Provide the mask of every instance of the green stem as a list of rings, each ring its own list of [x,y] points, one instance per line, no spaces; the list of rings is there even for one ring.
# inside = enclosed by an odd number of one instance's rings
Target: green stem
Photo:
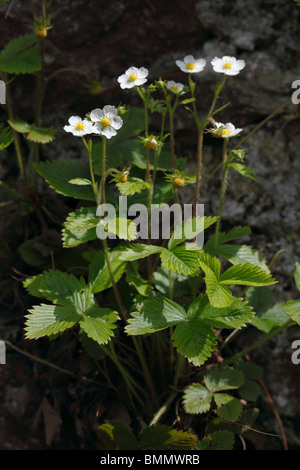
[[[226,165],[227,161],[227,149],[228,139],[226,138],[224,139],[223,148],[223,160],[222,158],[223,166],[223,170],[221,186],[220,195],[218,214],[217,213],[218,217],[216,225],[215,234],[215,246],[217,246],[221,219],[222,210],[223,208],[226,190],[227,184],[227,175],[228,169]]]
[[[183,370],[185,365],[185,357],[181,354],[179,353],[178,355],[177,366],[175,374],[173,381],[173,386],[176,387],[178,382],[179,377]]]
[[[82,139],[87,150],[88,154],[89,163],[90,175],[93,189],[96,200],[98,201],[98,194],[97,185],[96,185],[94,173],[92,159],[92,141],[90,138],[89,143],[87,143],[85,137],[82,137]]]
[[[155,425],[159,421],[162,416],[167,410],[177,395],[178,394],[177,391],[173,391],[168,398],[162,407],[157,411],[152,420],[149,426],[151,426]]]
[[[107,137],[103,136],[102,141],[102,170],[101,189],[101,200],[102,204],[105,204],[105,181],[106,177],[105,173],[106,167],[106,138]]]

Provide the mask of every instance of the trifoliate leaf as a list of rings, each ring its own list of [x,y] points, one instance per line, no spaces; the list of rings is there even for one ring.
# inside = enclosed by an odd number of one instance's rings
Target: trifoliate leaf
[[[262,269],[268,274],[270,274],[270,271],[265,260],[258,250],[253,249],[251,246],[245,245],[220,245],[215,248],[215,253],[221,255],[231,263],[235,265],[240,264],[249,263],[253,265],[258,266]]]

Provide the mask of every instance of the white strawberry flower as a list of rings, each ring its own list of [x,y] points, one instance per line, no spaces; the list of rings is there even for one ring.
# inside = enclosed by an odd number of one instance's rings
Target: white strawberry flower
[[[117,115],[117,108],[111,105],[107,105],[102,108],[104,109],[97,108],[91,111],[90,116],[91,121],[94,123],[94,133],[102,135],[109,139],[117,134],[117,130],[121,128],[123,124],[123,121],[121,117]]]
[[[165,82],[165,84],[166,88],[170,91],[177,95],[180,94],[185,94],[184,90],[183,92],[184,86],[184,85],[180,83],[176,82],[172,80]]]
[[[131,88],[135,86],[140,86],[147,82],[147,77],[149,73],[147,69],[143,67],[139,68],[135,67],[130,67],[125,73],[118,77],[118,81],[122,89]]]
[[[228,123],[224,124],[223,123],[215,122],[214,124],[215,128],[210,131],[214,137],[223,138],[227,138],[237,136],[241,132],[244,130],[240,128],[235,128],[235,127],[232,123]]]
[[[176,64],[181,70],[182,71],[188,73],[197,73],[201,72],[205,68],[206,62],[206,60],[201,58],[197,59],[195,59],[193,55],[188,55],[184,57],[183,61],[181,60],[176,60]]]
[[[222,56],[224,57],[220,58],[215,57],[211,62],[214,71],[218,73],[222,73],[226,75],[237,75],[245,66],[245,61],[243,60],[238,60],[234,57],[228,56]]]
[[[72,116],[68,119],[69,125],[64,126],[64,130],[67,132],[71,133],[75,136],[77,136],[81,137],[88,134],[92,134],[94,131],[94,126],[93,122],[89,121],[90,120],[84,119],[82,121],[81,117],[77,116]]]

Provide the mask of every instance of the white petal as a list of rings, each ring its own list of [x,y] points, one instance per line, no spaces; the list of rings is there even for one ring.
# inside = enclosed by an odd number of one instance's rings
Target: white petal
[[[74,127],[70,125],[70,126],[65,125],[63,128],[66,132],[71,133],[73,133]]]
[[[103,135],[107,138],[109,139],[117,134],[116,130],[111,127],[107,127],[102,130],[102,135]]]
[[[239,69],[240,70],[242,70],[245,66],[246,65],[244,60],[237,60],[235,64],[235,67]]]
[[[133,66],[131,67],[130,68],[126,70],[125,74],[128,76],[130,76],[132,74],[138,74],[139,69],[136,67]]]
[[[186,67],[185,62],[184,62],[180,60],[176,60],[176,62],[175,62],[177,66],[181,69],[185,68]]]
[[[117,130],[121,128],[123,124],[123,121],[121,117],[119,116],[115,116],[112,121],[112,127]]]
[[[81,117],[77,116],[71,116],[68,121],[70,125],[75,126],[82,120]]]
[[[105,105],[103,109],[103,114],[108,117],[112,117],[116,115],[117,113],[117,109],[113,106],[109,105]]]
[[[135,86],[139,86],[147,82],[147,79],[143,78],[138,78],[133,82]]]
[[[97,124],[94,124],[93,129],[93,133],[98,134],[102,134],[102,127],[99,123],[95,123]]]
[[[195,62],[195,59],[193,55],[188,55],[184,57],[184,63]]]
[[[103,111],[99,108],[95,108],[97,109],[92,110],[90,114],[90,117],[93,122],[97,122],[101,120],[103,116]]]
[[[148,76],[149,72],[146,68],[142,67],[138,70],[138,74],[139,78],[146,78]]]

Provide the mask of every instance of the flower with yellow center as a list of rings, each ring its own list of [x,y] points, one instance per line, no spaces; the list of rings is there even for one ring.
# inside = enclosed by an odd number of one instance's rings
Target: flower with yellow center
[[[92,122],[86,119],[82,119],[78,116],[73,116],[68,119],[69,125],[64,126],[64,130],[67,132],[71,133],[75,136],[82,136],[93,133],[95,129],[94,130],[94,126]]]
[[[186,73],[197,73],[201,72],[205,68],[206,62],[206,60],[201,58],[197,59],[195,59],[193,55],[188,55],[184,57],[183,61],[181,60],[176,60],[176,64],[180,69],[182,71]]]
[[[165,85],[167,89],[177,95],[180,94],[184,94],[185,92],[183,91],[184,87],[184,85],[180,83],[176,83],[175,81],[171,80],[169,81],[167,81]]]
[[[117,108],[110,105],[106,105],[103,109],[97,108],[93,110],[90,114],[91,121],[94,123],[95,133],[102,135],[109,139],[117,134],[117,130],[121,128],[123,124],[123,121],[121,117],[117,115]]]
[[[228,138],[236,136],[241,133],[243,129],[239,128],[235,128],[235,127],[232,123],[228,123],[224,124],[223,123],[215,122],[214,124],[214,128],[210,131],[213,136],[219,138]]]
[[[214,71],[218,73],[222,73],[226,75],[237,75],[245,66],[245,61],[243,60],[238,60],[234,57],[229,56],[225,56],[221,58],[219,58],[215,57],[211,62]]]
[[[148,74],[149,73],[147,69],[143,67],[139,68],[135,67],[130,67],[125,73],[118,77],[118,81],[122,89],[131,88],[135,86],[140,86],[146,83]]]

